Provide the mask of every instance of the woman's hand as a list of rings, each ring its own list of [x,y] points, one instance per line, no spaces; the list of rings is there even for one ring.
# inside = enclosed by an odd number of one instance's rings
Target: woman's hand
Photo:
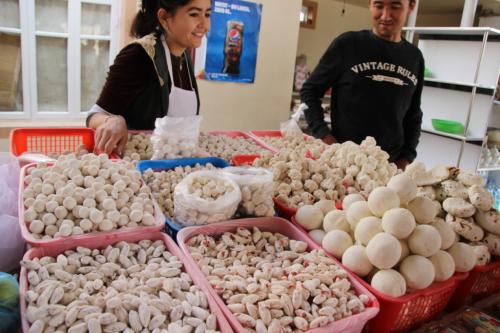
[[[96,128],[95,141],[95,148],[109,155],[114,152],[121,156],[126,143],[128,139],[128,132],[126,123],[124,118],[120,116],[108,116],[105,120],[101,125]]]

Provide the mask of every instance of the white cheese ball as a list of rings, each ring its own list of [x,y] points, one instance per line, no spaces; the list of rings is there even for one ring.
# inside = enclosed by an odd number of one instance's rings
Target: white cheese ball
[[[320,229],[317,229],[309,231],[309,234],[312,239],[319,244],[322,244],[322,241],[324,237],[326,234],[324,230]]]
[[[373,268],[373,266],[370,262],[367,256],[365,247],[360,245],[355,245],[348,248],[344,253],[342,257],[342,264],[350,270],[359,276],[363,277],[369,274]]]
[[[406,239],[413,231],[415,227],[416,223],[413,214],[408,210],[404,208],[394,208],[385,212],[382,219],[382,227],[384,231],[391,234],[399,239]]]
[[[403,276],[398,272],[389,268],[388,270],[380,270],[374,274],[371,280],[371,286],[382,294],[393,297],[398,297],[403,296],[406,292],[406,282]]]
[[[414,289],[422,289],[426,288],[431,285],[434,280],[435,276],[435,271],[434,266],[430,260],[422,256],[416,255],[411,255],[404,259],[401,264],[399,269],[401,273],[405,278],[408,287]]]
[[[452,245],[458,242],[458,236],[454,231],[451,225],[445,222],[443,219],[439,218],[435,218],[434,221],[430,225],[437,229],[441,237],[441,250],[445,250],[449,249]]]
[[[380,269],[387,269],[391,268],[397,264],[401,257],[402,250],[399,241],[393,236],[389,234],[385,233],[379,233],[374,236],[369,242],[366,248],[368,257],[371,263],[376,267]]]
[[[415,198],[417,193],[417,186],[411,177],[404,173],[395,176],[391,178],[387,184],[387,187],[395,191],[398,195],[400,199],[401,204],[406,204]]]
[[[448,249],[448,253],[453,257],[455,264],[455,270],[458,272],[467,272],[473,269],[476,264],[476,259],[477,261],[476,255],[473,249],[470,245],[460,242],[458,242]]]
[[[344,197],[343,201],[342,202],[342,209],[345,211],[347,211],[351,205],[355,202],[362,201],[366,201],[364,197],[361,194],[357,193],[353,193],[355,194],[350,194]]]
[[[323,221],[323,228],[325,232],[328,232],[332,230],[342,230],[348,233],[352,232],[351,231],[350,226],[346,218],[346,214],[344,211],[338,210],[333,210],[326,214]]]
[[[382,217],[386,211],[400,206],[400,200],[398,194],[393,190],[389,188],[385,187],[378,187],[371,192],[368,198],[368,205],[370,210],[375,216]]]
[[[307,230],[319,229],[322,225],[324,216],[320,208],[315,206],[309,205],[304,205],[298,209],[295,218],[298,224],[305,228]]]
[[[366,217],[361,219],[357,225],[354,233],[354,237],[357,242],[362,244],[362,245],[366,246],[373,237],[377,234],[383,232],[381,221],[379,218],[372,216]]]
[[[373,215],[370,210],[366,201],[357,201],[353,203],[352,203],[347,210],[346,215],[347,220],[350,224],[351,230],[355,230],[359,220],[365,217],[371,216]]]
[[[400,260],[397,262],[399,263],[403,260],[408,256],[410,255],[410,250],[408,244],[406,240],[399,240],[401,247],[402,250]]]
[[[447,252],[440,250],[434,255],[428,258],[434,266],[435,272],[435,281],[444,281],[450,278],[454,274],[455,270],[455,263],[452,256]]]
[[[438,212],[432,200],[427,197],[423,196],[418,196],[408,203],[407,207],[411,212],[414,216],[417,222],[421,224],[427,224],[432,222],[436,216]]]
[[[332,230],[325,235],[322,241],[322,247],[329,253],[333,255],[338,259],[341,259],[343,254],[347,249],[353,245],[353,242],[349,234],[344,231],[340,230]]]
[[[325,216],[328,212],[329,212],[336,209],[335,202],[336,201],[323,199],[315,203],[313,206],[319,207]]]
[[[436,254],[441,247],[441,237],[437,229],[429,225],[418,225],[408,239],[408,243],[410,250],[413,254],[422,255],[420,256],[428,257]]]

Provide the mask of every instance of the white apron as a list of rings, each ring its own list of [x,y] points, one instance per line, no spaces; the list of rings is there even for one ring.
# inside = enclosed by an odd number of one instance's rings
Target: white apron
[[[167,44],[163,35],[162,34],[161,39],[162,43],[165,50],[167,65],[171,83],[171,87],[169,97],[169,101],[167,113],[167,116],[172,117],[184,117],[195,116],[197,113],[197,98],[193,86],[191,79],[191,73],[188,74],[190,81],[192,91],[185,90],[174,86],[174,82],[171,58],[171,55]],[[186,60],[187,69],[189,73],[190,71],[189,67]]]

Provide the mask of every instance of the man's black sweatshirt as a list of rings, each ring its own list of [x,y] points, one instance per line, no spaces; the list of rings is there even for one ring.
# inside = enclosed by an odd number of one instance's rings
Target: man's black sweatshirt
[[[348,32],[341,35],[333,41],[301,90],[301,99],[308,107],[304,114],[314,136],[320,138],[332,133],[338,142],[351,141],[359,143],[367,136],[373,136],[382,149],[389,153],[391,162],[403,158],[411,162],[416,158],[416,147],[419,141],[422,118],[420,103],[424,76],[424,59],[419,49],[403,39],[399,42],[391,42],[376,36],[372,31],[365,30],[357,32]],[[331,111],[332,130],[331,133],[324,119],[321,99],[330,87],[332,88]]]

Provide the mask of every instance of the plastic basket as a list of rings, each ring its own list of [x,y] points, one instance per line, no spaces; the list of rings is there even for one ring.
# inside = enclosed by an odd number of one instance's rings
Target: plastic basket
[[[244,132],[238,131],[213,131],[209,132],[204,132],[203,134],[213,135],[218,136],[227,136],[233,138],[242,137],[249,140],[250,141],[260,147],[266,150],[268,150],[274,153],[277,153],[276,149],[267,144],[261,140],[260,140],[254,136]]]
[[[254,226],[259,228],[264,231],[274,232],[278,232],[293,239],[301,240],[307,243],[309,250],[319,249],[320,247],[303,234],[300,230],[282,218],[270,217],[266,218],[251,218],[217,223],[206,226],[194,227],[188,227],[181,230],[178,235],[178,243],[185,255],[187,264],[197,270],[199,274],[204,275],[191,256],[186,243],[191,237],[201,234],[216,236],[228,231],[234,231],[239,227],[250,228]],[[361,284],[348,272],[348,278],[356,291],[360,294],[366,294],[371,301],[367,306],[364,312],[352,316],[332,323],[326,326],[308,331],[311,333],[356,333],[361,332],[366,323],[378,313],[379,309],[379,305],[377,299]],[[204,284],[220,307],[233,328],[235,332],[245,332],[245,330],[230,311],[208,281],[204,279]],[[332,258],[338,265],[338,260]]]
[[[81,246],[93,249],[102,249],[110,245],[121,241],[136,242],[146,239],[153,240],[163,240],[168,251],[179,258],[182,262],[186,261],[185,256],[170,237],[157,231],[143,231],[137,232],[130,232],[126,234],[99,235],[91,239],[79,240],[73,242],[69,242],[50,248],[34,248],[28,251],[24,256],[23,260],[30,260],[36,257],[50,256],[55,257],[62,252]],[[224,333],[228,333],[232,332],[231,328],[217,304],[210,296],[210,294],[205,285],[201,276],[189,266],[185,265],[182,270],[189,274],[192,279],[194,284],[207,295],[207,299],[211,312],[216,315],[219,330]],[[28,289],[27,270],[22,266],[20,276],[20,307],[22,322],[22,329],[24,333],[28,333],[29,329],[29,325],[25,315],[26,309],[25,295]]]
[[[142,226],[127,228],[123,228],[107,231],[102,231],[84,234],[82,235],[77,235],[47,240],[40,240],[33,237],[28,229],[27,223],[24,220],[24,211],[25,211],[23,195],[25,184],[24,179],[27,173],[28,168],[35,166],[36,162],[25,166],[21,169],[20,176],[18,200],[19,208],[19,222],[22,236],[26,242],[35,247],[45,247],[60,246],[64,244],[71,244],[77,241],[83,241],[104,235],[118,235],[134,231],[159,231],[163,228],[164,222],[164,217],[159,207],[154,198],[152,198],[154,209],[155,224],[151,226]],[[48,163],[49,166],[54,163]]]
[[[26,152],[49,154],[61,154],[68,151],[75,152],[79,146],[84,145],[89,152],[94,151],[94,130],[87,128],[17,128],[10,131],[10,150],[13,155],[18,156]]]
[[[469,272],[468,278],[460,282],[455,292],[452,297],[448,307],[448,309],[453,310],[460,308],[462,306],[500,291],[500,260],[489,264],[481,266],[477,266]]]
[[[273,199],[275,206],[276,211],[278,215],[278,216],[282,217],[288,220],[291,220],[293,216],[295,216],[297,209],[286,205],[282,202],[280,201],[275,198]]]
[[[455,273],[455,275],[446,281],[434,283],[426,289],[416,291],[398,298],[387,296],[372,288],[369,283],[365,281],[347,268],[343,266],[343,268],[355,276],[370,292],[376,296],[380,304],[380,311],[378,315],[368,323],[369,332],[379,333],[390,332],[406,332],[419,326],[432,319],[445,309],[458,284],[467,277],[468,273]],[[316,242],[309,235],[305,229],[296,222],[295,217],[291,217],[292,224],[300,229],[312,242]]]
[[[237,166],[251,166],[256,159],[260,157],[261,156],[257,154],[255,155],[236,155],[232,158],[231,163],[232,165]]]
[[[136,169],[142,173],[147,169],[151,169],[158,172],[161,171],[174,169],[179,166],[186,167],[184,166],[189,166],[193,167],[197,164],[204,165],[210,163],[217,168],[224,168],[229,166],[229,163],[225,160],[220,158],[212,157],[208,157],[204,158],[192,158],[169,160],[141,161],[137,163]],[[170,218],[165,217],[164,227],[164,231],[168,234],[175,240],[177,234],[182,227],[173,222]]]

